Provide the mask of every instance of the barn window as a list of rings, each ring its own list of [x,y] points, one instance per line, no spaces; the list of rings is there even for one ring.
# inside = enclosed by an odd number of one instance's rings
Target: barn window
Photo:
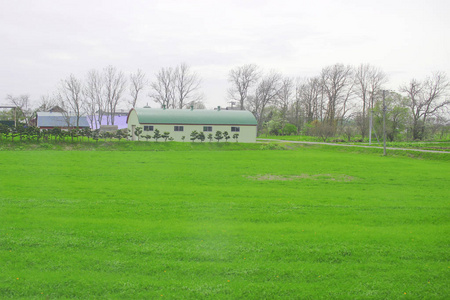
[[[203,129],[204,132],[212,132],[212,126],[204,126]]]
[[[240,127],[231,127],[231,132],[240,132]]]
[[[184,126],[174,126],[174,131],[184,131]]]
[[[144,131],[153,131],[154,130],[154,126],[144,126]]]

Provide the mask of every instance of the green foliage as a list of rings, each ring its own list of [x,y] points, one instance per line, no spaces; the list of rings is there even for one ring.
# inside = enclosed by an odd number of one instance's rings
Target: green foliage
[[[212,133],[209,133],[207,137],[210,143],[211,141],[212,143],[213,137]]]
[[[123,138],[126,138],[127,137],[127,133],[126,131],[128,130],[124,129],[119,129],[121,130],[117,130],[115,136],[119,141]],[[151,139],[151,136],[150,137]],[[147,139],[148,141],[148,138]]]
[[[217,140],[218,143],[222,138],[223,140],[223,136],[221,131],[216,131],[214,138]]]
[[[162,139],[163,137],[166,142],[167,140],[170,136],[170,132],[166,132],[168,131],[162,133],[164,134],[161,135]]]
[[[295,125],[288,123],[287,123],[282,130],[282,134],[285,135],[295,135],[297,132],[297,127]]]
[[[224,139],[225,137],[226,142],[229,141],[227,140],[231,138],[226,130],[225,132],[224,130],[223,135]]]
[[[237,143],[238,141],[239,134],[235,133],[234,135],[233,133],[233,140],[234,138]]]
[[[10,133],[10,129],[11,130],[9,126],[5,125],[0,123],[0,140],[5,138],[6,139],[8,134]]]
[[[196,142],[194,141],[198,138],[198,134],[200,134],[195,130],[191,132],[190,137],[190,139],[192,142]]]
[[[162,137],[159,130],[157,128],[156,130],[155,128],[153,137],[157,143],[158,139]]]
[[[197,137],[202,143],[204,141],[206,137],[205,136],[203,132],[199,132],[201,133],[198,133]]]
[[[223,299],[330,299],[395,299],[404,297],[414,299],[445,299],[449,295],[447,249],[449,243],[448,202],[449,163],[343,152],[330,147],[301,147],[293,151],[219,151],[244,147],[260,147],[260,144],[225,143],[172,143],[100,142],[91,144],[101,149],[110,144],[138,149],[171,149],[178,146],[184,151],[155,151],[149,155],[141,151],[2,151],[0,182],[0,237],[1,253],[0,291],[3,298],[25,299],[36,298],[62,299],[67,298],[93,299],[98,298],[150,299],[157,298],[186,299],[218,298]],[[45,144],[76,147],[80,143]]]
[[[143,128],[141,127],[136,127],[134,133],[137,137],[139,142],[140,139],[140,136],[143,131]]]

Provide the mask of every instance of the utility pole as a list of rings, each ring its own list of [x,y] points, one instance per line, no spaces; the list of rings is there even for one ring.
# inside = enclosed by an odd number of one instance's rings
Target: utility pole
[[[370,113],[369,118],[369,146],[371,146],[371,142],[372,130],[372,123],[373,111],[372,109],[368,112]]]
[[[383,90],[383,156],[386,156],[386,132],[385,121],[386,113],[385,96],[385,90]]]

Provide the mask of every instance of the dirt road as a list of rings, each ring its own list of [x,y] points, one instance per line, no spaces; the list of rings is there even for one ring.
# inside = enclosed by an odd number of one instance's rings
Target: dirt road
[[[327,145],[331,146],[350,147],[371,148],[378,149],[382,149],[384,148],[379,146],[357,145],[342,144],[332,143],[317,142],[297,141],[292,141],[277,139],[271,139],[257,138],[257,142],[260,141],[266,142],[271,141],[283,142],[287,143],[308,144]],[[439,153],[450,154],[450,152],[446,151],[425,150],[419,149],[404,148],[400,148],[386,147],[386,150],[412,151],[422,152],[433,153]]]

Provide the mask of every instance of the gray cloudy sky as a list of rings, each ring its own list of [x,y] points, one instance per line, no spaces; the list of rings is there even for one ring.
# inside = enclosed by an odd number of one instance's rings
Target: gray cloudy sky
[[[227,76],[230,69],[243,64],[254,63],[266,70],[277,70],[287,76],[304,77],[317,75],[323,67],[337,63],[356,65],[365,62],[381,68],[390,76],[387,88],[395,89],[412,78],[421,79],[438,70],[450,73],[450,0],[389,0],[370,1],[317,0],[313,1],[291,0],[229,0],[225,1],[203,0],[126,0],[88,0],[65,1],[53,0],[0,0],[0,104],[5,104],[6,94],[29,94],[36,102],[42,95],[54,93],[59,81],[72,73],[81,78],[91,69],[100,70],[110,64],[127,73],[142,69],[151,80],[159,69],[185,62],[202,77],[206,106],[226,105]],[[145,96],[137,104],[142,105],[151,101]]]

